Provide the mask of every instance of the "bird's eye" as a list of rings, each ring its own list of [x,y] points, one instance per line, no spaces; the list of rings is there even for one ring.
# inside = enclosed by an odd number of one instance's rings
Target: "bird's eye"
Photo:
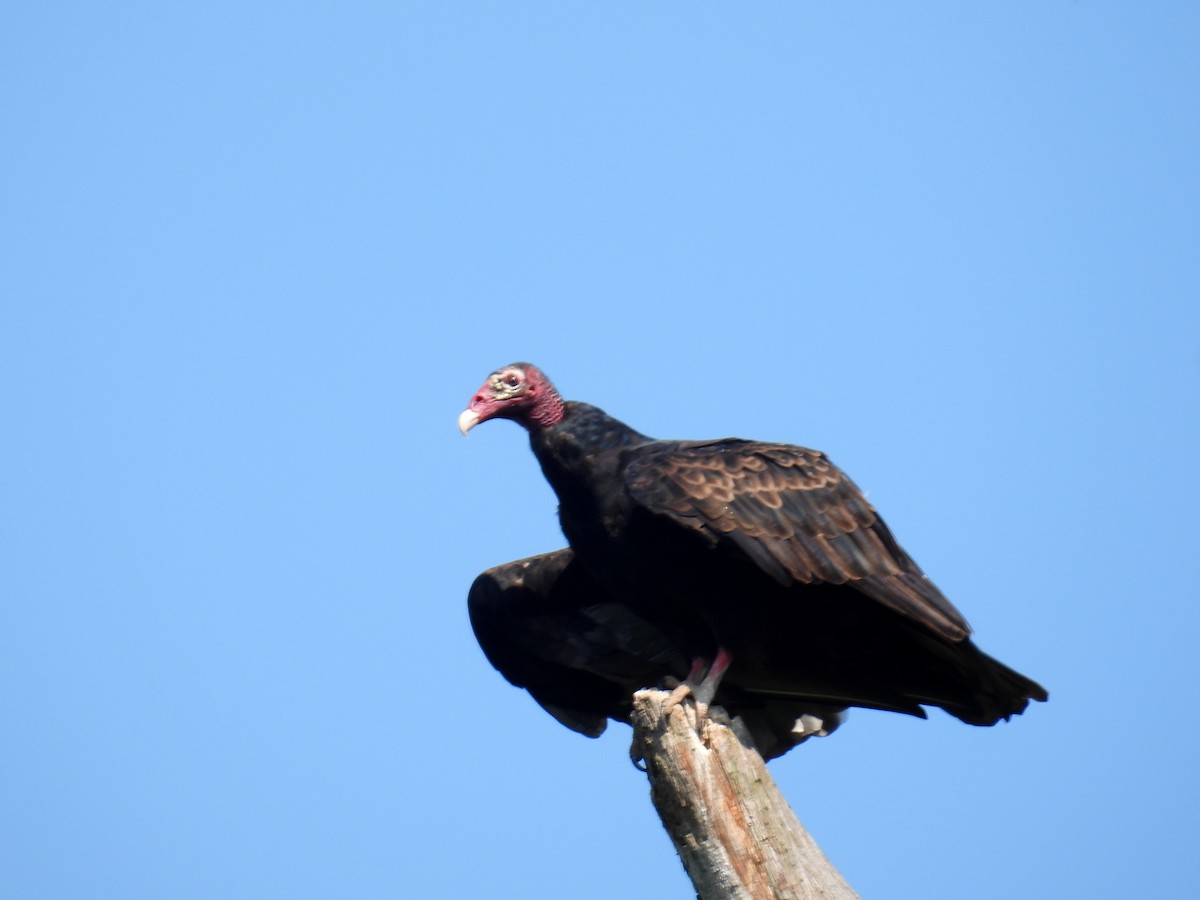
[[[510,387],[517,387],[519,383],[519,378],[514,374],[509,373],[504,379],[504,382]]]

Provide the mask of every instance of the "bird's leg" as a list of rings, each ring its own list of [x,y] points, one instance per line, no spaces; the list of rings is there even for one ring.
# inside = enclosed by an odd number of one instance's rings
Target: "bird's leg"
[[[695,687],[700,684],[710,664],[706,658],[697,656],[693,660],[688,674],[682,683],[672,676],[664,680],[664,686],[673,689],[666,703],[668,710],[681,702],[688,696],[694,696]]]
[[[673,690],[667,701],[668,708],[672,707],[690,695],[696,703],[698,716],[697,724],[707,716],[708,708],[714,697],[721,681],[732,660],[731,654],[723,647],[719,648],[710,666],[701,656],[694,659],[687,678]]]
[[[702,680],[693,688],[693,695],[698,703],[706,707],[712,702],[723,676],[732,662],[732,655],[723,647],[719,647],[717,653]]]

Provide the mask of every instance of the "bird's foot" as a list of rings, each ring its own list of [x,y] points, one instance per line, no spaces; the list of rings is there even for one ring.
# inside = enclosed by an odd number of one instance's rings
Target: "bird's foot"
[[[671,710],[689,697],[693,700],[692,707],[696,732],[700,734],[704,722],[709,716],[709,710],[725,672],[732,661],[730,654],[723,648],[719,648],[710,666],[707,660],[699,657],[693,660],[690,672],[685,680],[674,687],[664,705],[665,712],[669,714]]]
[[[703,700],[699,691],[700,685],[684,681],[674,688],[664,704],[664,709],[667,714],[686,699],[690,697],[694,703],[684,707],[685,715],[693,717],[693,726],[699,735],[703,721],[707,718],[709,703]]]

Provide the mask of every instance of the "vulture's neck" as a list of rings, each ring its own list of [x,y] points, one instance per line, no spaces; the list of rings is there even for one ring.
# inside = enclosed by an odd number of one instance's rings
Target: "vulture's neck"
[[[530,430],[531,446],[547,479],[562,501],[568,496],[583,491],[591,492],[618,475],[621,450],[644,443],[651,440],[597,408],[585,403],[570,401],[565,404],[563,418],[556,425]]]

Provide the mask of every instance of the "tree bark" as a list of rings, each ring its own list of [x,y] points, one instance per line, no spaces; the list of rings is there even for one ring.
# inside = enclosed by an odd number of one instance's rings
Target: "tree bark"
[[[644,761],[650,782],[652,800],[701,900],[847,900],[858,897],[813,841],[784,800],[740,720],[730,723],[723,710],[713,706],[697,727],[695,703],[689,699],[667,708],[668,692],[645,690],[635,693],[633,716],[634,733],[633,756]]]

